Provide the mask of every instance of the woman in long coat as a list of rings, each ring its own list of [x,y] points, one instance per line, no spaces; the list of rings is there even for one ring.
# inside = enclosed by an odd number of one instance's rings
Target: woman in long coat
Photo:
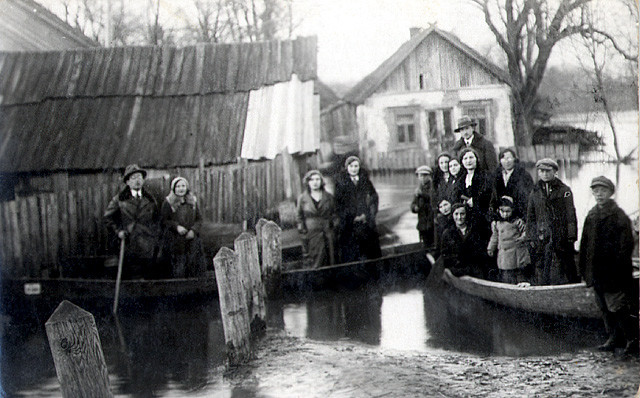
[[[514,150],[510,148],[505,148],[500,151],[499,156],[499,165],[493,178],[490,208],[492,212],[496,212],[499,206],[500,198],[507,196],[513,198],[514,203],[513,216],[524,219],[526,217],[528,198],[535,185],[531,176],[519,162]]]
[[[457,203],[453,206],[452,215],[454,225],[450,227],[443,233],[441,249],[441,254],[444,268],[448,268],[456,276],[468,275],[481,278],[485,278],[488,274],[488,258],[486,252],[486,245],[477,228],[468,217],[468,207],[462,203]]]
[[[460,153],[460,161],[464,169],[461,176],[456,181],[456,185],[454,189],[454,202],[464,202],[470,210],[469,219],[473,224],[484,243],[488,243],[490,231],[490,214],[489,205],[491,197],[491,189],[489,181],[484,170],[478,168],[478,156],[475,150],[471,148],[465,148]]]
[[[335,213],[335,204],[333,196],[324,189],[325,184],[323,176],[319,170],[311,170],[304,175],[303,182],[305,189],[302,194],[298,197],[296,210],[297,228],[302,237],[305,261],[305,265],[315,268],[335,263],[334,250],[334,234],[333,230]]]
[[[381,256],[380,244],[375,220],[378,209],[378,195],[366,171],[360,167],[360,159],[356,156],[349,156],[345,162],[345,170],[336,177],[335,186],[335,192],[336,206],[339,219],[339,235],[338,244],[341,262],[347,262],[356,260],[377,258]]]
[[[166,258],[170,261],[173,277],[192,277],[202,275],[206,268],[206,264],[199,232],[202,220],[196,198],[189,189],[188,181],[182,177],[177,177],[172,180],[170,187],[170,192],[166,197],[161,208],[161,214],[165,230],[163,247]]]

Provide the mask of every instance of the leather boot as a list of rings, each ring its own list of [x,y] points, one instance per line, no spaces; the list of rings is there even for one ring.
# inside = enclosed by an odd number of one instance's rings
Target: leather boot
[[[624,333],[626,344],[622,355],[638,357],[639,353],[639,345],[638,341],[639,333],[639,326],[637,318],[631,315],[629,311],[621,311],[615,313],[616,318]]]
[[[619,334],[614,332],[615,333],[610,334],[609,337],[605,343],[599,346],[598,345],[598,350],[603,351],[611,352],[615,351],[616,347],[620,346],[622,341]]]

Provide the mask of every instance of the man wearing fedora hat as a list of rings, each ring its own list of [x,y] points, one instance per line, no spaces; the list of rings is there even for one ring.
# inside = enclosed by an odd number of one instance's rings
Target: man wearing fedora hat
[[[631,221],[624,211],[611,198],[615,191],[615,184],[603,175],[593,178],[590,187],[596,203],[586,216],[580,244],[579,271],[588,286],[592,286],[596,294],[598,304],[601,309],[608,340],[598,348],[604,351],[613,351],[618,347],[625,347],[625,354],[638,356],[638,324],[631,314],[638,313],[638,298],[634,291],[632,258],[634,247],[634,241]]]
[[[134,163],[125,168],[122,180],[126,187],[118,194],[112,198],[104,214],[105,222],[117,235],[119,239],[126,239],[125,250],[125,266],[122,273],[129,278],[142,277],[156,277],[159,269],[155,269],[160,234],[159,213],[155,198],[143,189],[145,179],[147,172]]]
[[[461,138],[454,144],[453,149],[454,153],[459,156],[462,149],[469,147],[475,150],[478,155],[478,163],[477,167],[489,173],[493,173],[497,169],[498,162],[493,143],[492,143],[473,129],[478,124],[468,116],[462,116],[458,121],[458,127],[453,131],[461,133]]]

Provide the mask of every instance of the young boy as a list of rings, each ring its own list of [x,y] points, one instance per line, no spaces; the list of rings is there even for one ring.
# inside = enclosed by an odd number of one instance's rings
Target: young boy
[[[418,214],[418,222],[417,227],[421,241],[426,248],[431,248],[434,242],[434,222],[433,199],[432,176],[434,171],[428,166],[424,165],[416,168],[416,175],[419,181],[419,186],[416,188],[414,197],[411,206],[411,211]]]
[[[500,198],[498,211],[499,215],[499,219],[491,223],[492,234],[487,249],[488,255],[493,257],[497,249],[498,250],[497,261],[499,272],[499,278],[501,282],[516,284],[527,281],[524,274],[525,269],[530,263],[530,258],[527,247],[524,242],[525,238],[524,226],[514,215],[514,199],[508,196],[503,196]]]
[[[538,181],[529,197],[527,210],[526,229],[526,234],[530,244],[530,252],[535,274],[535,283],[539,285],[549,285],[579,282],[574,260],[574,244],[577,239],[577,218],[572,195],[570,188],[557,178],[558,164],[550,158],[543,158],[536,163]]]
[[[437,257],[440,253],[441,246],[443,233],[449,228],[455,226],[453,219],[451,212],[452,212],[452,206],[450,202],[446,199],[442,199],[438,205],[438,213],[435,219],[435,251],[434,255]]]
[[[632,257],[634,244],[632,228],[630,219],[611,197],[615,191],[614,183],[602,175],[593,179],[590,185],[596,204],[589,212],[585,220],[580,246],[579,272],[588,285],[594,288],[602,312],[606,330],[609,338],[599,349],[612,352],[620,344],[626,344],[624,354],[638,356],[638,321],[631,316],[638,313],[637,305],[638,301],[637,295],[633,295]]]

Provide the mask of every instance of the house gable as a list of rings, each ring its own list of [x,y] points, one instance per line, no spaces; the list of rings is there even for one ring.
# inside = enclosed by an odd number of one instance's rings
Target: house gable
[[[431,34],[423,40],[395,70],[381,83],[375,93],[427,90],[447,90],[473,86],[496,84],[500,83],[499,79],[482,65],[438,34]]]

